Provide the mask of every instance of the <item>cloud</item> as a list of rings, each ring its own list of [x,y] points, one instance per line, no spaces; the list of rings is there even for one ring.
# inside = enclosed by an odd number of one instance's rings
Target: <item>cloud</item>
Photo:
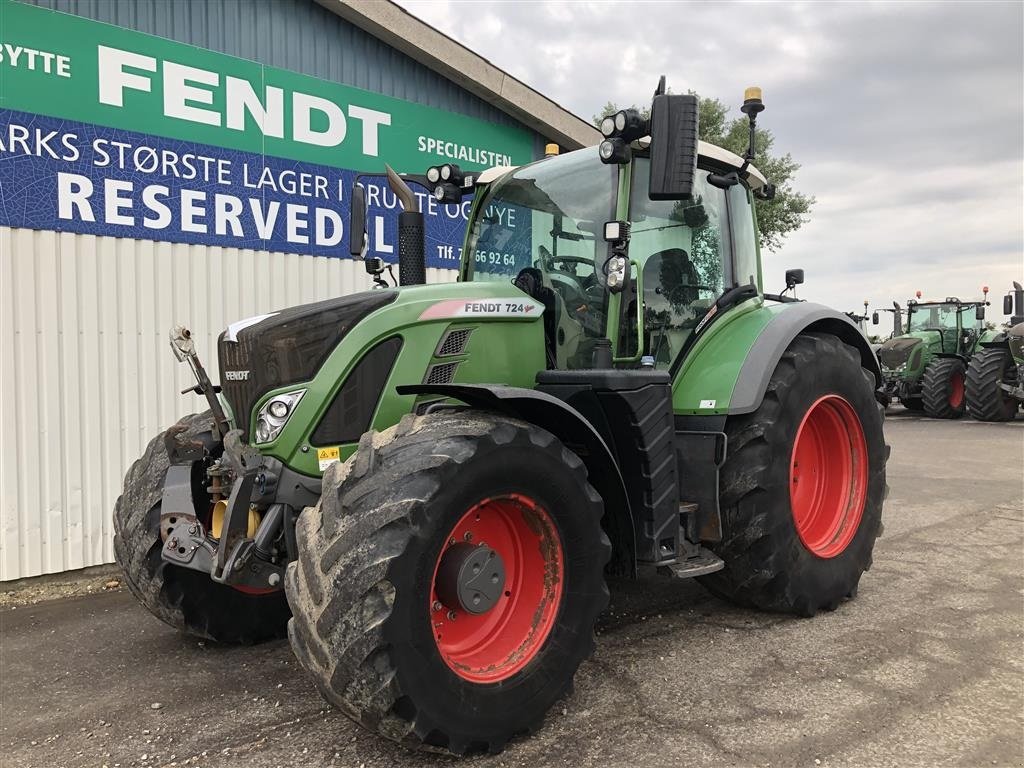
[[[620,104],[645,103],[662,73],[676,92],[692,89],[737,107],[745,85],[762,85],[768,109],[759,120],[776,135],[775,151],[788,152],[802,165],[794,187],[818,198],[810,222],[786,241],[779,253],[763,255],[766,286],[775,291],[787,266],[805,267],[808,281],[801,295],[848,311],[859,308],[864,297],[881,306],[910,297],[919,288],[928,296],[976,297],[985,282],[997,297],[1024,274],[1024,6],[1015,2],[929,3],[757,3],[470,2],[399,0],[405,8],[587,120],[609,100]]]

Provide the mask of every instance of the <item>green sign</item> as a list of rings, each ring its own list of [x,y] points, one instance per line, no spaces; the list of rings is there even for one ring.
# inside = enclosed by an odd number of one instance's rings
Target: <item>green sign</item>
[[[422,172],[430,165],[452,161],[469,170],[532,161],[532,138],[528,131],[463,116],[124,29],[7,0],[0,0],[0,109],[36,114],[315,164],[354,169],[380,169],[385,161],[404,172]]]

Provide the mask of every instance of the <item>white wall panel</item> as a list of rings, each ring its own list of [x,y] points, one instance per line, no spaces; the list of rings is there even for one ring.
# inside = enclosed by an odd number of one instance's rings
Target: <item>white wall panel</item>
[[[206,407],[200,396],[176,394],[192,383],[187,366],[175,362],[168,344],[168,331],[175,323],[185,323],[194,331],[200,354],[210,371],[216,371],[216,337],[230,321],[293,305],[364,290],[372,286],[360,263],[350,260],[6,228],[0,228],[0,412],[4,415],[0,441],[0,581],[113,562],[111,515],[127,466],[141,454],[148,440],[182,416]],[[428,283],[455,280],[453,270],[427,269]]]

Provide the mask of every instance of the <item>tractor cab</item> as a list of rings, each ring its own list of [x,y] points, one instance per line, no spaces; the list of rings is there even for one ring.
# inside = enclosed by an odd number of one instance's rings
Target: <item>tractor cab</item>
[[[766,182],[756,169],[748,166],[746,184],[735,183],[724,189],[711,183],[717,173],[743,166],[743,160],[728,151],[700,142],[692,195],[686,200],[651,200],[649,194],[651,167],[649,144],[640,143],[630,162],[620,165],[602,163],[596,146],[519,168],[488,185],[474,207],[460,279],[472,282],[512,282],[551,309],[547,338],[550,367],[561,371],[594,368],[594,352],[604,338],[612,343],[612,365],[635,366],[648,357],[648,365],[667,370],[678,363],[704,318],[726,290],[749,285],[745,298],[754,297],[761,285],[751,189],[760,190]],[[622,287],[609,282],[608,264],[628,247],[629,278]]]
[[[985,329],[984,312],[984,303],[970,302],[962,302],[954,297],[949,297],[943,302],[909,302],[907,310],[907,334],[938,344],[939,352],[967,356],[973,352],[980,334]]]

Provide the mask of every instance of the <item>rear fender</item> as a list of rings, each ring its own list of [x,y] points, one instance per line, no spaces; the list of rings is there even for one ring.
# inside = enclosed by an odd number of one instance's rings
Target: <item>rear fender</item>
[[[587,468],[589,481],[603,498],[605,512],[602,524],[612,543],[613,553],[608,569],[614,574],[636,576],[636,539],[633,516],[619,468],[611,451],[599,433],[576,409],[551,395],[530,389],[498,385],[468,384],[424,385],[402,385],[396,388],[399,395],[437,395],[461,401],[472,407],[493,411],[528,422],[551,432],[579,456]]]
[[[833,335],[859,351],[862,366],[874,376],[877,389],[883,385],[879,363],[868,341],[853,322],[840,312],[817,304],[803,302],[786,304],[763,329],[754,341],[742,365],[731,397],[728,411],[729,415],[751,413],[759,407],[767,390],[769,381],[784,353],[797,336],[803,333],[825,333]]]
[[[983,348],[1004,348],[1008,350],[1010,349],[1008,333],[1004,332],[1001,332],[989,340],[979,341],[979,346]]]

